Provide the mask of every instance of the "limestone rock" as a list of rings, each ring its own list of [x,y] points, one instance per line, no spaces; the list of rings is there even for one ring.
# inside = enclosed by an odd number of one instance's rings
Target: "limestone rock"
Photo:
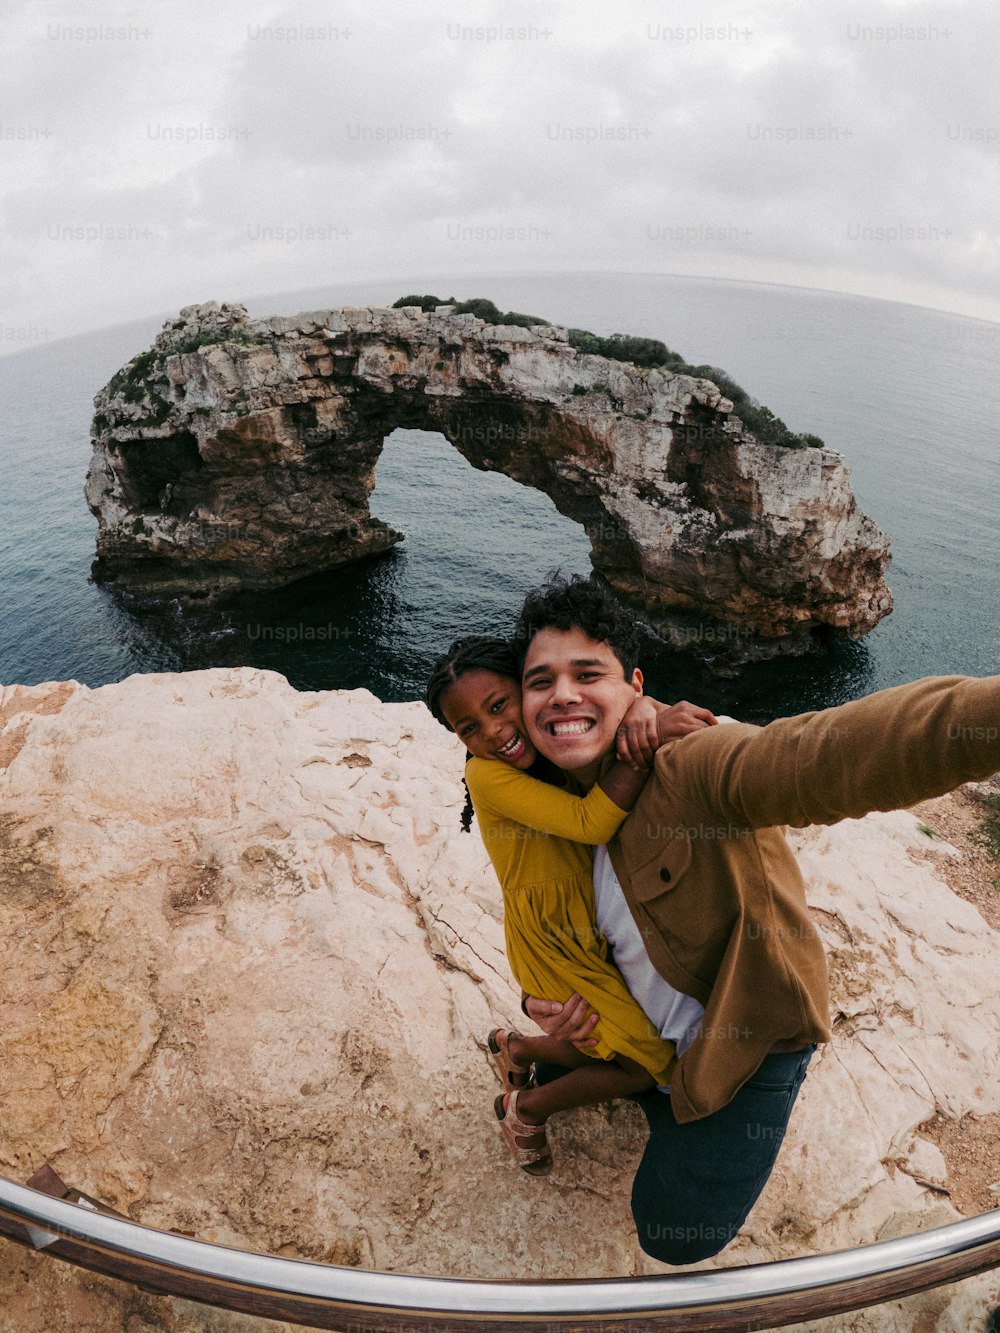
[[[93,691],[72,682],[0,690],[0,951],[2,1114],[0,1173],[22,1182],[47,1160],[67,1181],[144,1223],[238,1246],[337,1263],[459,1276],[559,1278],[663,1271],[638,1251],[628,1210],[629,1184],[646,1136],[640,1112],[627,1104],[565,1116],[553,1129],[556,1170],[542,1182],[522,1176],[506,1156],[490,1112],[496,1089],[482,1045],[493,1022],[522,1021],[503,955],[500,893],[478,838],[460,833],[462,747],[417,704],[383,704],[365,691],[298,693],[278,674],[244,668],[134,677]],[[829,946],[836,1020],[832,1044],[816,1056],[774,1176],[740,1236],[714,1263],[729,1266],[855,1246],[954,1219],[940,1160],[917,1128],[936,1113],[952,1119],[1000,1110],[1000,936],[908,851],[926,845],[913,816],[899,812],[795,834],[818,924]],[[4,1243],[0,1285],[2,1325],[27,1333],[58,1328],[208,1330],[278,1327],[136,1292]],[[819,1325],[833,1331],[971,1330],[1000,1298],[995,1275]]]
[[[368,501],[383,440],[397,426],[441,431],[476,468],[498,471],[549,494],[559,511],[580,523],[591,541],[593,566],[647,615],[665,640],[685,647],[703,639],[707,621],[714,652],[747,656],[808,649],[820,627],[862,636],[892,608],[884,577],[890,542],[856,506],[848,468],[839,454],[826,448],[791,449],[760,444],[732,414],[733,406],[710,381],[579,353],[568,345],[566,329],[489,325],[470,314],[375,307],[341,308],[253,320],[241,305],[188,307],[97,395],[86,498],[99,523],[95,576],[150,594],[216,594],[278,585],[390,549],[402,536],[370,515]]]
[[[919,1183],[935,1189],[946,1190],[948,1174],[944,1156],[937,1146],[925,1139],[915,1138],[901,1167]]]
[[[965,794],[975,801],[982,804],[996,799],[1000,794],[1000,775],[996,775],[985,782],[971,782],[963,785],[962,790]]]

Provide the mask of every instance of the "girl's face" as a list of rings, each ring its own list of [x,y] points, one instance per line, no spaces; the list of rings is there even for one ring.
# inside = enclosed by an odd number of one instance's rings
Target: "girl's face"
[[[534,762],[538,754],[524,731],[521,709],[521,687],[514,679],[487,669],[479,668],[467,671],[442,694],[440,704],[441,710],[452,729],[463,741],[473,756],[488,759],[496,759],[521,769],[528,769]]]

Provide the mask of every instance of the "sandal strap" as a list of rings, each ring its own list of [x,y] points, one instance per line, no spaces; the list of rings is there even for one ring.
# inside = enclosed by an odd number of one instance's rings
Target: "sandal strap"
[[[551,1151],[545,1132],[545,1122],[541,1125],[528,1125],[522,1122],[517,1115],[516,1105],[519,1089],[515,1089],[508,1094],[501,1094],[496,1100],[494,1107],[500,1126],[509,1149],[516,1162],[522,1167],[534,1165],[547,1161],[551,1162]],[[524,1147],[516,1142],[517,1137],[527,1138],[539,1135],[540,1133],[544,1142],[534,1147]]]
[[[530,1086],[534,1082],[532,1064],[523,1065],[515,1061],[509,1051],[509,1040],[522,1035],[509,1029],[494,1028],[487,1034],[487,1048],[489,1059],[505,1088],[509,1091]],[[525,1074],[529,1076],[523,1085],[514,1084],[511,1074]]]

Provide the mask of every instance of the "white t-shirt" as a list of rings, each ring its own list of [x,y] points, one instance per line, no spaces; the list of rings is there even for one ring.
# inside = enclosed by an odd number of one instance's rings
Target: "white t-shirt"
[[[678,1058],[694,1040],[704,1016],[704,1008],[697,1000],[674,989],[654,968],[627,902],[605,846],[598,846],[594,852],[593,874],[596,924],[611,946],[614,963],[622,974],[628,989],[664,1038],[676,1044]]]

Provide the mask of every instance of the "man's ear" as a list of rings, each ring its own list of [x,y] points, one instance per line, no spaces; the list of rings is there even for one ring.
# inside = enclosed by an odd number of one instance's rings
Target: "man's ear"
[[[629,683],[635,691],[637,695],[641,695],[643,692],[644,677],[640,669],[636,667],[633,672]]]

